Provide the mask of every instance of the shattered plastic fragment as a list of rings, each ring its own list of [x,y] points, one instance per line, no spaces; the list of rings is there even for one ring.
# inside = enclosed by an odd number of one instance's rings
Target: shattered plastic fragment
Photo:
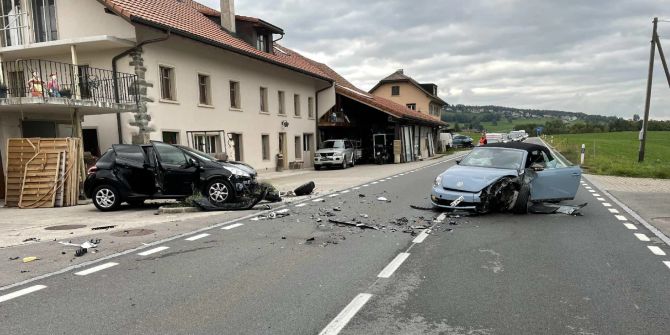
[[[39,260],[39,258],[34,256],[30,256],[28,257],[24,257],[22,260],[23,263],[26,263],[31,262],[37,260]]]
[[[386,202],[390,202],[392,201],[384,197],[378,197],[377,200]]]

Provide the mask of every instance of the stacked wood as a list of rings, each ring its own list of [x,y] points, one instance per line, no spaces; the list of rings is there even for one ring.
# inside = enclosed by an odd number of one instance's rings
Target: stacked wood
[[[73,206],[77,204],[80,183],[79,170],[82,164],[78,158],[81,142],[78,138],[58,138],[54,139],[32,138],[20,138],[16,139],[9,139],[7,144],[8,164],[6,186],[6,207],[33,208],[42,208],[68,206]]]

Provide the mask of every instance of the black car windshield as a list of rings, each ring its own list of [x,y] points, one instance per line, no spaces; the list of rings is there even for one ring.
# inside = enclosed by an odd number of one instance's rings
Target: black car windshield
[[[332,148],[338,149],[345,148],[344,141],[340,140],[334,140],[332,141],[325,141],[324,144],[323,148],[330,149],[334,149]]]
[[[480,148],[476,148],[463,159],[459,165],[464,166],[470,166],[505,169],[519,169],[522,165],[524,151],[512,149],[478,147]]]
[[[189,154],[196,157],[197,158],[204,161],[210,161],[214,162],[218,161],[217,159],[207,154],[192,148],[180,145],[176,145],[178,147],[185,151]]]

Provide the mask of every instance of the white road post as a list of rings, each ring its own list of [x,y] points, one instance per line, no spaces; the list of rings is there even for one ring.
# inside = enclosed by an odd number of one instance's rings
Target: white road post
[[[585,144],[582,144],[581,149],[581,156],[580,163],[581,161],[580,165],[583,165],[584,164],[585,154]]]

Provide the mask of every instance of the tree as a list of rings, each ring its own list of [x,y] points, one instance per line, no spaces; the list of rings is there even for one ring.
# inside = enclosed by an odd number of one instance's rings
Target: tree
[[[455,132],[459,132],[461,131],[460,127],[458,123],[455,123],[454,126],[454,130]]]
[[[640,121],[640,115],[638,114],[634,114],[633,117],[633,121],[638,122],[636,121]]]

